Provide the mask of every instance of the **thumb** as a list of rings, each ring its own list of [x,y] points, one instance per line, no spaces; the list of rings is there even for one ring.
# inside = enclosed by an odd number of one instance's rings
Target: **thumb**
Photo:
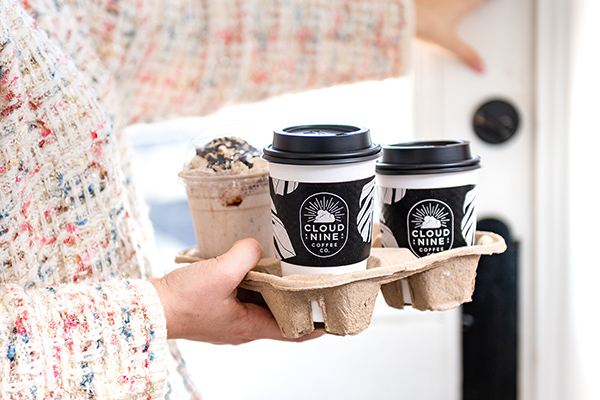
[[[485,65],[481,57],[478,52],[456,35],[452,35],[446,42],[441,44],[444,47],[460,59],[464,63],[476,71],[480,73],[485,72]]]
[[[237,286],[251,269],[255,267],[260,260],[262,255],[262,248],[256,240],[248,238],[238,241],[224,254],[216,258],[217,268],[223,275],[227,279],[231,280],[231,284]]]

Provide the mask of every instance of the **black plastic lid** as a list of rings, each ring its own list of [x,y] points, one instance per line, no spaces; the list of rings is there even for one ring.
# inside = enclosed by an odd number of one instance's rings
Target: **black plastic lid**
[[[443,141],[417,141],[383,146],[383,155],[381,161],[377,163],[376,172],[383,175],[405,175],[447,173],[465,171],[480,168],[480,157],[471,154],[470,142],[461,140],[445,140]]]
[[[270,162],[285,164],[308,165],[330,165],[366,161],[378,158],[381,152],[381,145],[371,143],[370,130],[361,126],[338,125],[303,125],[278,129],[274,131],[272,144],[263,149],[263,158]]]

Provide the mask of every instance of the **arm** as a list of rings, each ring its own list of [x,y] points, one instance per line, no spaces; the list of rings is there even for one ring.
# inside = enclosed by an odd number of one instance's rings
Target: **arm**
[[[480,5],[483,0],[414,0],[380,0],[374,1],[318,0],[266,1],[206,0],[157,2],[119,1],[67,1],[59,8],[37,0],[25,2],[40,24],[65,50],[81,68],[95,75],[93,83],[101,97],[107,97],[120,126],[139,121],[150,121],[188,115],[204,115],[233,102],[253,101],[280,94],[366,80],[377,80],[400,75],[409,68],[410,45],[416,25],[417,37],[439,45],[448,50],[476,71],[483,72],[484,66],[481,56],[457,36],[456,28],[461,19]]]
[[[0,285],[0,398],[11,398],[31,392],[40,398],[71,397],[77,394],[85,397],[110,398],[140,398],[163,399],[166,376],[165,362],[166,352],[166,335],[164,317],[156,292],[149,283],[142,281],[61,285],[38,289],[27,289],[8,283]]]
[[[125,124],[135,121],[145,121],[187,115],[204,115],[232,102],[253,101],[280,94],[366,80],[373,80],[399,76],[406,69],[412,31],[411,1],[407,0],[347,1],[343,0],[241,1],[234,0],[202,1],[137,2],[133,0],[111,2],[111,8],[98,9],[90,2],[77,12],[86,19],[83,24],[93,38],[98,55],[114,76]]]
[[[119,173],[113,132],[102,108],[86,80],[59,48],[39,30],[17,2],[0,0],[0,193],[0,399],[27,396],[41,398],[76,397],[123,398],[163,398],[166,378],[166,324],[160,301],[153,286],[146,281],[115,282],[113,277],[139,276],[133,227],[125,212],[124,190]]]
[[[119,1],[120,14],[144,16],[135,21],[128,21],[125,28],[118,29],[124,18],[109,25],[111,33],[100,53],[115,72],[123,109],[127,109],[126,122],[186,115],[205,115],[229,103],[254,101],[281,94],[368,80],[378,80],[402,75],[409,67],[411,44],[415,31],[418,38],[441,46],[477,72],[483,72],[485,67],[480,55],[457,35],[457,27],[464,17],[479,7],[484,0],[414,0],[348,1],[344,0],[240,1],[233,0],[205,1],[197,0],[186,5],[174,2],[131,12],[126,12],[132,1]],[[114,44],[127,42],[122,54],[114,53]],[[96,32],[96,37],[107,37],[101,30]],[[133,33],[133,38],[122,38]]]

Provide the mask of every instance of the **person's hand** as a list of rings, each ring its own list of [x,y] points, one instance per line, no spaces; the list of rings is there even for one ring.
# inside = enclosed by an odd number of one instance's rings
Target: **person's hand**
[[[438,45],[454,54],[463,62],[478,72],[483,72],[485,68],[484,63],[478,52],[462,40],[458,35],[456,29],[458,24],[464,16],[478,7],[485,1],[483,0],[415,0],[417,25],[417,37],[423,40],[431,42]]]
[[[314,332],[297,339],[284,338],[273,316],[267,308],[251,303],[242,303],[236,296],[238,285],[249,271],[258,263],[263,253],[259,243],[252,238],[236,242],[228,252],[217,258],[191,264],[173,271],[161,278],[153,278],[149,279],[156,289],[162,303],[167,323],[167,338],[181,338],[219,344],[240,344],[263,338],[293,341],[301,341],[320,336],[324,332]]]

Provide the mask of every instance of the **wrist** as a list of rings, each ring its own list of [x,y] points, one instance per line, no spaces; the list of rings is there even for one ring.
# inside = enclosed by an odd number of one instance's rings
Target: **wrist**
[[[157,278],[153,277],[147,279],[154,287],[160,300],[165,318],[166,322],[167,339],[174,339],[179,337],[178,326],[176,322],[177,317],[175,312],[173,294],[169,287],[164,282],[162,278]]]

